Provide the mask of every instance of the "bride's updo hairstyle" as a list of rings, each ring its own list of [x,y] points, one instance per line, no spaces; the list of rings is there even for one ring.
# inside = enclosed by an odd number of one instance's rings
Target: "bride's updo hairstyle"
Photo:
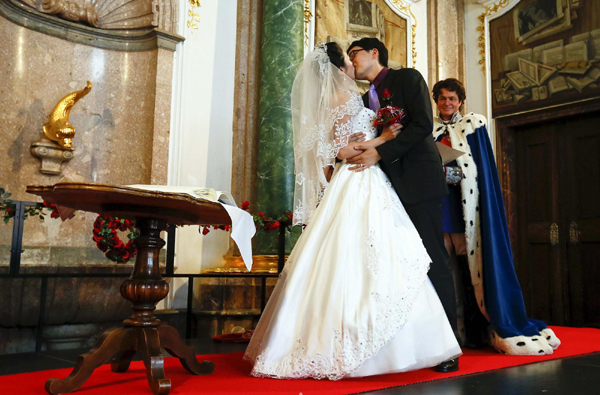
[[[332,64],[337,68],[341,68],[345,67],[344,52],[338,44],[334,42],[330,42],[326,44],[326,52]]]

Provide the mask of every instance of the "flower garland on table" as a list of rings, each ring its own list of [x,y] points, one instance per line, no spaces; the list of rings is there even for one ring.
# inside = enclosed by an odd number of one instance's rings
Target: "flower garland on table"
[[[277,230],[282,226],[288,226],[292,225],[293,215],[292,211],[287,211],[278,218],[271,218],[265,215],[262,211],[252,215],[255,226],[257,230],[261,230],[268,232]],[[222,230],[229,231],[232,227],[229,225],[219,225],[217,226],[212,226],[212,230]],[[199,232],[203,235],[209,234],[211,226],[203,226],[205,225],[199,227]],[[242,203],[241,209],[248,212],[250,204],[247,200]]]
[[[96,243],[96,246],[103,252],[108,259],[118,263],[126,263],[137,254],[136,248],[133,244],[133,240],[139,236],[139,230],[135,229],[132,221],[124,219],[115,218],[105,215],[98,215],[94,223],[93,232],[93,239]],[[37,217],[44,222],[48,210],[51,218],[59,218],[60,216],[57,205],[43,201],[43,203],[38,203],[34,206],[28,206],[24,207],[23,221],[29,217]],[[4,188],[0,188],[0,210],[2,213],[3,222],[7,223],[16,216],[16,204],[10,199],[11,194],[6,192]],[[118,235],[117,231],[128,231],[128,243],[123,243]]]
[[[55,204],[50,204],[43,200],[43,203],[39,203],[34,206],[26,206],[24,209],[23,219],[36,216],[44,222],[46,214],[44,210],[49,210],[51,218],[59,218],[59,213]],[[7,223],[16,216],[16,204],[10,199],[11,193],[6,192],[4,188],[0,188],[0,211],[4,212],[2,216],[4,223]]]
[[[126,263],[136,255],[137,251],[133,242],[139,235],[139,230],[135,229],[134,222],[126,219],[121,219],[101,214],[95,220],[93,228],[93,239],[96,243],[97,247],[103,252],[107,258],[117,263]],[[123,243],[118,234],[118,231],[128,231],[127,238],[129,239],[127,243]]]

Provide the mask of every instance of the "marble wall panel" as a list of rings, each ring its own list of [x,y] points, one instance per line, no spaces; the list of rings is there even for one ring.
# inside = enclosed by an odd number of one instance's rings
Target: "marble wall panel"
[[[157,72],[156,81],[156,87],[154,121],[154,128],[151,169],[151,184],[162,185],[167,185],[169,144],[169,135],[171,112],[172,74],[173,76],[173,52],[162,49],[158,49],[156,67]]]
[[[0,17],[0,89],[0,186],[11,192],[16,200],[35,201],[35,197],[24,192],[27,184],[52,184],[65,181],[92,182],[114,184],[151,183],[166,184],[167,170],[173,52],[161,48],[143,52],[126,52],[102,49],[70,42],[27,29]],[[70,121],[77,131],[74,140],[75,158],[64,165],[62,174],[56,176],[39,173],[40,161],[30,154],[30,145],[39,139],[47,116],[61,98],[74,91],[82,89],[88,80],[92,82],[92,91],[72,108]],[[28,219],[25,226],[24,243],[37,246],[63,244],[74,246],[93,246],[91,231],[95,215],[91,213],[78,213],[75,218],[62,224],[57,220]],[[12,226],[0,224],[0,244],[8,244],[11,238]]]
[[[466,64],[465,25],[464,21],[465,15],[465,0],[454,0],[450,1],[432,0],[427,3],[429,20],[428,29],[428,57],[429,61],[428,74],[429,78],[428,84],[431,91],[436,82],[449,78],[456,78],[466,84]],[[467,112],[467,101],[463,106],[463,113]],[[433,112],[437,113],[437,107],[433,102]]]

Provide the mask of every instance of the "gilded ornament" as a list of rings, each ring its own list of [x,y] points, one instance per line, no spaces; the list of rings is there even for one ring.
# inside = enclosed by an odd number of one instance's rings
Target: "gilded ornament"
[[[278,271],[278,255],[254,255],[253,260],[252,273],[269,273],[276,274]],[[225,256],[225,266],[218,268],[211,268],[201,271],[204,273],[229,273],[233,274],[238,273],[249,273],[241,257],[242,256]],[[288,256],[286,254],[285,259],[287,260]]]
[[[191,29],[192,35],[194,31],[193,30],[198,29],[198,25],[194,22],[199,22],[200,18],[199,14],[195,12],[195,8],[197,7],[201,7],[201,3],[200,0],[189,0],[190,6],[191,4],[192,9],[188,11],[188,15],[190,18],[187,22],[187,26]]]
[[[305,43],[304,41],[305,47],[308,47],[309,43],[308,44],[309,38],[309,25],[313,15],[310,9],[311,8],[310,4],[310,0],[305,0],[304,5],[304,23]]]
[[[485,19],[486,17],[495,13],[501,8],[505,8],[509,4],[511,0],[502,0],[491,6],[485,6],[485,12],[478,16],[480,24],[477,28],[480,34],[478,39],[479,53],[481,58],[478,63],[482,66],[480,70],[485,71],[486,67],[486,50],[485,27]]]
[[[62,98],[56,105],[51,113],[48,117],[46,122],[43,127],[44,133],[48,139],[57,143],[63,148],[72,148],[72,141],[76,132],[74,127],[69,123],[69,117],[72,106],[83,97],[89,93],[92,87],[91,82],[88,80],[86,87],[79,91],[74,92]]]
[[[412,40],[412,68],[416,68],[416,60],[417,56],[416,45],[416,33],[417,21],[415,15],[412,13],[410,5],[406,5],[402,0],[392,0],[393,4],[400,10],[403,12],[410,14],[414,22],[411,26]]]
[[[550,242],[552,246],[555,246],[559,244],[559,228],[557,224],[555,223],[553,223],[550,228]]]

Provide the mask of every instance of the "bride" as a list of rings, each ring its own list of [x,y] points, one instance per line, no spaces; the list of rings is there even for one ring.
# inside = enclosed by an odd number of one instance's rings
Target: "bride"
[[[440,301],[427,275],[430,260],[418,234],[387,177],[377,165],[362,172],[349,171],[345,160],[361,152],[354,150],[350,135],[363,131],[370,145],[376,146],[398,135],[397,125],[385,128],[379,138],[373,124],[374,112],[364,106],[354,79],[354,69],[347,56],[336,43],[327,43],[309,54],[301,66],[293,85],[292,98],[295,168],[294,224],[305,224],[306,228],[293,249],[257,326],[245,354],[253,364],[251,375],[259,377],[337,379],[392,373],[431,367],[458,356],[461,352]]]

